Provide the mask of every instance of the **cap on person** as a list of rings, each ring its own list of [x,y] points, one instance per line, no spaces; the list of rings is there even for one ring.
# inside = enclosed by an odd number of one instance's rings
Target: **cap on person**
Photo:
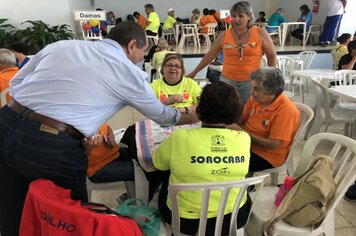
[[[168,13],[174,11],[174,9],[173,8],[169,8],[168,11]]]

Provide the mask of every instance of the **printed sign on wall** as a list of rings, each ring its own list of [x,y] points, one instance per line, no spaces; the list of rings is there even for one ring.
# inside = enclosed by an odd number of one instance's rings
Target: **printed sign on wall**
[[[74,10],[74,20],[78,21],[85,20],[96,19],[100,21],[104,21],[106,20],[106,16],[105,11],[86,11],[84,10],[80,11],[76,10],[75,12]]]

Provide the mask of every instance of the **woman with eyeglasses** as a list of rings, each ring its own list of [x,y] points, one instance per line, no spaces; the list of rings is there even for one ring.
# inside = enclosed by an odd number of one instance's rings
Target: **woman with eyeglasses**
[[[160,71],[163,76],[159,79],[151,83],[151,86],[156,96],[162,103],[166,105],[175,107],[179,109],[182,113],[189,113],[193,109],[195,109],[195,105],[198,103],[198,99],[201,93],[201,89],[197,83],[193,80],[184,76],[183,76],[185,72],[183,59],[181,55],[176,53],[167,54],[162,64],[161,71]]]

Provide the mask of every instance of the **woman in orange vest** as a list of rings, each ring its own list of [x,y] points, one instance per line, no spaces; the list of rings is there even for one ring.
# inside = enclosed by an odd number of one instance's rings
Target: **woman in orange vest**
[[[194,78],[198,72],[204,68],[215,59],[220,51],[223,51],[224,57],[223,69],[221,77],[221,81],[229,84],[235,87],[239,93],[242,103],[246,103],[250,95],[251,88],[249,78],[250,73],[261,67],[260,66],[261,60],[263,54],[266,54],[268,66],[276,67],[276,52],[274,48],[272,40],[264,29],[253,26],[254,21],[255,21],[252,8],[248,2],[238,2],[230,8],[231,20],[231,28],[220,34],[210,50],[205,55],[196,67],[187,77]]]

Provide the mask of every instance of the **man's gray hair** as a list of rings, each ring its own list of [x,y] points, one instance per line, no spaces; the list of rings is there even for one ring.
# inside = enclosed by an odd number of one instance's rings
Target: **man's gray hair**
[[[249,2],[245,1],[240,1],[242,2],[238,2],[232,6],[230,10],[230,14],[233,15],[233,13],[244,13],[248,15],[249,16],[248,27],[249,28],[251,28],[252,27],[254,22],[255,22],[255,18],[254,15],[253,10]]]
[[[15,66],[16,66],[16,58],[14,53],[8,49],[2,48],[0,50],[0,64]]]
[[[255,71],[250,74],[250,78],[251,80],[259,82],[262,92],[266,93],[267,94],[273,94],[277,96],[283,92],[285,84],[284,78],[282,72],[278,69],[274,67],[269,67],[265,68],[261,68]]]

